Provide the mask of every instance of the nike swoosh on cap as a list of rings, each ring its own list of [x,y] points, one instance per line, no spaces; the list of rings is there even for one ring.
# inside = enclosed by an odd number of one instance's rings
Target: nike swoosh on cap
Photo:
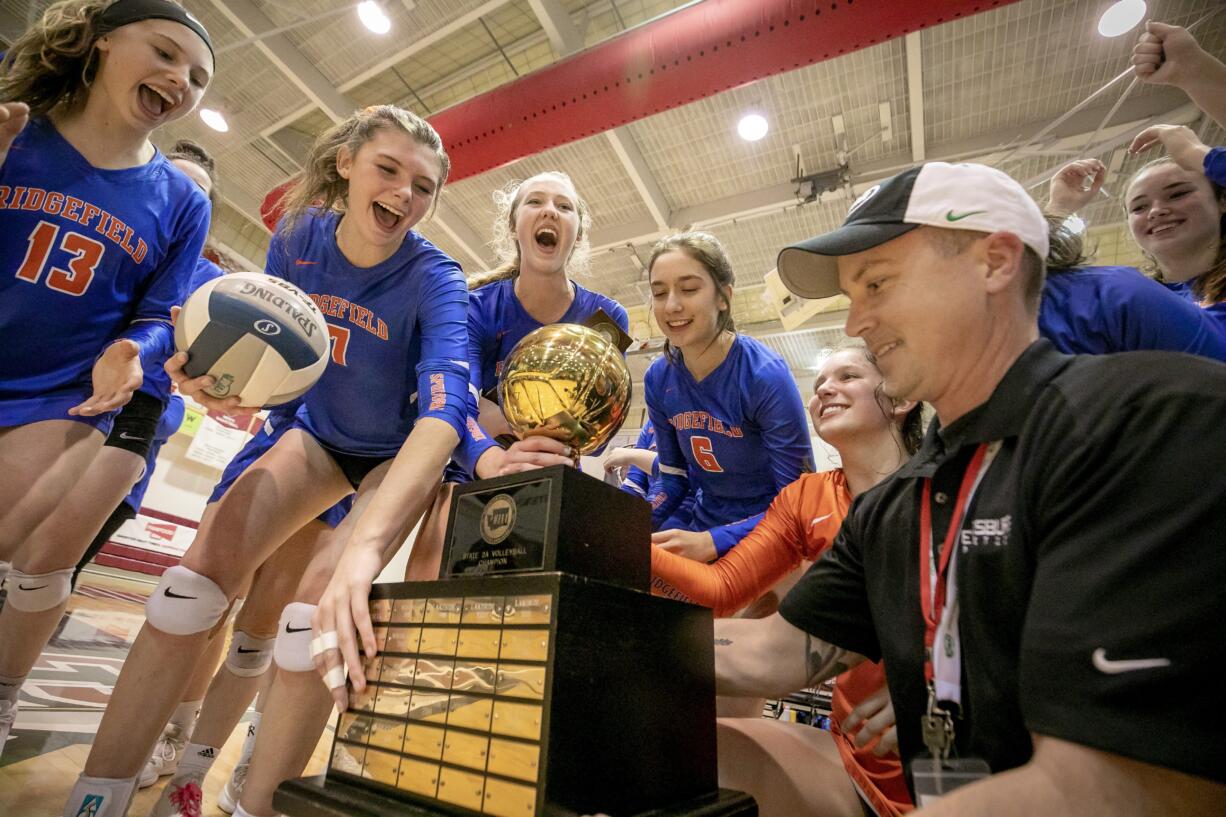
[[[985,213],[988,212],[985,210],[973,211],[969,211],[965,213],[955,215],[953,211],[949,210],[946,215],[946,220],[950,222],[956,222],[973,215]]]
[[[1105,648],[1099,647],[1092,653],[1092,665],[1099,671],[1105,674],[1114,674],[1166,667],[1171,665],[1171,660],[1162,657],[1138,659],[1127,659],[1111,660],[1106,657]]]

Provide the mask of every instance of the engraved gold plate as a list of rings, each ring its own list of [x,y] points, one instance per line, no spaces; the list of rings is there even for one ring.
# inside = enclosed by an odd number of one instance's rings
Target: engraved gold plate
[[[490,741],[487,771],[535,783],[539,775],[539,761],[540,749],[538,745],[511,741],[494,738]]]
[[[486,780],[485,799],[482,808],[483,813],[499,817],[530,817],[534,814],[537,796],[536,790],[531,787],[491,778]]]
[[[379,714],[402,716],[406,715],[409,707],[410,693],[409,689],[402,689],[383,686],[379,687],[374,709]]]
[[[471,773],[449,768],[442,768],[440,772],[437,799],[479,811],[482,807],[485,779],[483,775]]]
[[[378,599],[370,602],[370,614],[373,623],[388,623],[391,619],[392,601],[389,599]]]
[[[368,715],[351,712],[344,712],[341,717],[337,730],[337,736],[344,740],[355,742],[365,742],[369,733],[372,718]]]
[[[446,722],[449,706],[450,694],[442,691],[431,691],[415,689],[412,695],[412,702],[408,712],[408,717],[417,720],[422,720],[442,724]]]
[[[413,682],[417,686],[444,690],[451,688],[452,676],[452,663],[451,659],[431,658],[422,657],[416,661],[416,671]]]
[[[391,653],[417,653],[421,634],[421,627],[390,627],[388,633],[384,651]]]
[[[442,757],[445,731],[441,728],[414,723],[410,723],[406,726],[403,748],[404,752],[438,761]]]
[[[395,683],[407,686],[412,684],[415,670],[416,660],[412,658],[389,657],[383,659],[381,674],[378,680],[382,683]]]
[[[495,665],[491,662],[485,663],[457,660],[452,673],[452,690],[458,692],[478,692],[490,694],[494,693],[494,682],[496,675]]]
[[[505,601],[503,621],[507,624],[550,624],[553,604],[553,597],[549,595],[530,595],[528,596],[508,596]]]
[[[489,737],[448,730],[445,740],[442,761],[481,771],[485,770],[489,745]]]
[[[536,700],[543,700],[545,687],[546,667],[509,664],[499,664],[497,679],[497,694],[506,696]]]
[[[422,630],[421,639],[417,652],[424,654],[434,654],[450,656],[454,657],[458,638],[458,628],[426,628]]]
[[[459,624],[462,615],[463,605],[463,598],[432,598],[426,601],[424,623],[438,623]]]
[[[525,660],[546,661],[548,654],[548,648],[549,630],[505,630],[502,634],[500,656],[502,660]]]
[[[503,599],[499,596],[494,597],[477,597],[465,599],[463,608],[462,623],[466,625],[477,624],[497,625],[502,623],[502,615]]]
[[[398,753],[402,750],[405,728],[405,722],[374,718],[370,729],[369,744],[374,747],[384,748]]]
[[[364,676],[368,682],[377,682],[382,671],[383,659],[381,655],[377,655],[372,658],[364,658],[363,662],[364,670]]]
[[[349,693],[349,705],[350,709],[365,711],[373,711],[375,699],[378,689],[377,685],[367,685],[364,690],[359,692],[354,690],[350,686]]]
[[[460,657],[494,659],[498,658],[501,640],[501,634],[499,630],[489,629],[461,629],[458,636],[456,655]]]
[[[389,786],[396,786],[398,778],[398,771],[401,759],[399,755],[380,751],[373,749],[368,749],[366,755],[362,773],[362,777],[368,778]]]
[[[398,788],[432,798],[436,797],[439,774],[439,766],[435,763],[429,763],[404,757],[401,762]]]
[[[496,701],[493,708],[493,719],[491,731],[497,734],[538,740],[540,736],[543,709],[538,705]]]
[[[396,599],[393,605],[391,619],[391,623],[419,624],[423,619],[425,606],[425,599]]]
[[[492,701],[488,699],[453,694],[450,705],[451,709],[447,722],[449,726],[459,726],[481,731],[489,731],[491,724],[491,707]]]
[[[363,745],[350,745],[338,741],[334,745],[330,765],[332,769],[356,776],[361,775],[367,748]]]
[[[375,639],[377,652],[382,653],[386,648],[386,642],[389,627],[385,626],[376,626],[373,628]]]

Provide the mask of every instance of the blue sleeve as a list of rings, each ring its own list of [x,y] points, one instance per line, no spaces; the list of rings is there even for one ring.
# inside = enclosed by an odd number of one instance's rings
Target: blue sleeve
[[[650,369],[645,380],[645,397],[649,416],[656,432],[657,454],[656,468],[659,474],[657,491],[647,499],[652,504],[652,519],[653,529],[658,529],[659,524],[670,517],[687,495],[689,488],[687,462],[678,443],[675,432],[658,403],[653,397],[657,387]]]
[[[742,520],[717,527],[710,530],[717,554],[722,557],[754,529],[764,516],[765,511]]]
[[[448,423],[460,439],[465,438],[469,404],[469,381],[467,320],[468,294],[462,273],[455,262],[428,272],[430,278],[419,309],[419,328],[421,340],[421,360],[417,367],[419,417],[433,417]]]
[[[1226,186],[1226,147],[1212,147],[1204,160],[1204,169],[1206,177],[1220,186]]]
[[[476,477],[476,464],[485,452],[500,445],[478,423],[481,393],[485,392],[483,351],[488,343],[492,346],[494,341],[486,336],[493,327],[493,320],[482,313],[480,304],[489,303],[484,299],[478,302],[470,298],[470,304],[467,312],[468,350],[468,374],[470,385],[468,399],[469,415],[466,419],[465,430],[461,435],[459,444],[453,456],[456,463],[471,475]]]
[[[636,466],[631,465],[627,470],[626,475],[620,487],[625,492],[634,494],[646,499],[651,491],[650,484],[652,476]],[[654,450],[654,428],[650,421],[644,424],[637,439],[634,448],[641,450]]]
[[[770,454],[770,470],[776,494],[803,474],[813,470],[813,457],[805,409],[795,382],[783,361],[776,361],[765,366],[758,376],[753,390],[758,401],[754,407],[753,419],[761,431],[763,445]]]
[[[169,357],[173,349],[173,332],[170,322],[170,307],[180,305],[202,252],[209,225],[209,213],[207,201],[201,194],[193,197],[181,216],[182,220],[162,266],[154,272],[143,296],[137,305],[131,325],[119,335],[120,339],[133,340],[138,346],[143,364],[159,364]]]
[[[1204,310],[1194,303],[1184,299],[1136,271],[1121,269],[1109,303],[1101,304],[1104,322],[1111,326],[1117,345],[1116,351],[1157,350],[1179,352],[1202,356],[1226,362],[1226,336]]]

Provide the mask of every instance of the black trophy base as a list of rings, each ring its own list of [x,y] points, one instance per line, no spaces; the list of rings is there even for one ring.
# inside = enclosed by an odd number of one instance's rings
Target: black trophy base
[[[287,817],[450,817],[454,813],[394,798],[339,780],[328,780],[321,776],[287,781],[274,792],[273,807]],[[758,817],[756,802],[747,794],[722,789],[717,792],[701,796],[673,806],[632,815],[616,815],[612,817]],[[557,817],[572,817],[573,812],[558,812]]]

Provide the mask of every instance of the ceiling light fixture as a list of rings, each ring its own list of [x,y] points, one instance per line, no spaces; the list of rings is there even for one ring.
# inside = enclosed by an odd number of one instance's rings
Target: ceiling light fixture
[[[751,142],[758,141],[765,137],[769,129],[769,124],[766,118],[758,113],[748,113],[741,118],[737,126],[737,133],[743,140]]]
[[[201,108],[199,113],[201,118],[207,126],[216,131],[224,133],[229,131],[230,127],[224,116],[220,111],[209,108]]]
[[[358,4],[357,11],[360,19],[364,26],[372,32],[378,34],[387,34],[391,28],[391,23],[390,19],[379,4],[373,0],[366,0]]]
[[[1110,38],[1122,35],[1134,28],[1144,18],[1147,8],[1145,0],[1118,0],[1104,11],[1098,23],[1098,33],[1104,37]]]

